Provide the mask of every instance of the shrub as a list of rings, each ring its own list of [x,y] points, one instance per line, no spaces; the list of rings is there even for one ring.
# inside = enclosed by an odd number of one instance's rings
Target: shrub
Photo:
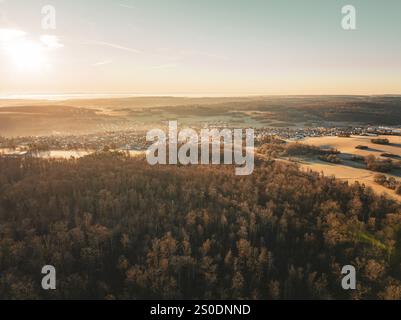
[[[391,159],[378,159],[372,155],[370,155],[365,158],[366,167],[368,170],[380,172],[388,172],[392,170],[394,168],[393,163]]]
[[[292,143],[287,145],[286,149],[286,153],[288,156],[292,156],[313,155],[323,155],[333,154],[337,154],[341,153],[336,149],[324,150],[316,146],[299,143]]]
[[[388,144],[390,143],[388,139],[386,138],[374,138],[376,139],[371,139],[371,142],[375,144],[389,145]]]
[[[337,164],[341,163],[341,159],[336,155],[334,154],[331,154],[327,155],[323,155],[319,156],[319,159],[323,161]]]
[[[368,146],[362,145],[357,145],[355,148],[355,149],[359,149],[364,150],[368,149]]]
[[[384,185],[387,181],[387,177],[385,175],[381,174],[376,174],[374,177],[374,181],[379,184],[382,185]]]
[[[400,158],[400,156],[395,154],[389,153],[382,153],[381,155],[382,157],[393,158]]]

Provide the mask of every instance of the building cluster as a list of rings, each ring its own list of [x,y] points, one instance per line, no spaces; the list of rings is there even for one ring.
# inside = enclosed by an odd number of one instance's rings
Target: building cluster
[[[401,135],[401,129],[399,128],[384,127],[364,126],[358,127],[319,127],[307,128],[309,127],[301,128],[263,128],[257,130],[257,139],[262,139],[268,136],[276,136],[282,139],[291,140],[301,140],[308,137],[336,136],[343,137],[348,137],[352,135],[368,136],[387,135]]]
[[[107,147],[111,149],[137,150],[141,150],[145,149],[147,145],[146,140],[146,132],[143,132],[131,130],[132,131],[120,131],[106,132],[94,134],[76,135],[61,135],[39,136],[35,136],[8,138],[4,138],[0,139],[0,149],[14,149],[35,151],[58,150],[101,150]]]
[[[61,150],[65,151],[74,150],[80,150],[97,151],[105,149],[135,151],[146,150],[150,143],[146,141],[146,130],[123,130],[121,131],[111,131],[94,134],[74,135],[60,135],[20,137],[8,138],[0,137],[0,155],[10,157],[25,157],[42,151],[55,150]],[[278,128],[268,127],[255,129],[255,137],[256,141],[263,141],[266,137],[273,136],[287,140],[301,140],[308,137],[335,136],[346,137],[353,135],[377,136],[378,135],[401,135],[401,129],[392,127],[358,126],[360,127],[302,127]],[[214,123],[209,129],[221,129],[229,128],[228,124]]]

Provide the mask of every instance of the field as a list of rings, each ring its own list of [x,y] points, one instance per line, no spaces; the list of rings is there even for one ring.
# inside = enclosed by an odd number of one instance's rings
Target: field
[[[314,159],[305,159],[297,160],[303,169],[310,169],[318,172],[322,172],[325,176],[333,175],[338,179],[353,182],[357,181],[373,188],[378,193],[385,193],[396,199],[401,200],[401,196],[395,194],[395,192],[380,185],[374,182],[374,177],[376,173],[365,169],[363,166],[349,160],[352,155],[356,155],[367,156],[371,154],[380,158],[382,153],[390,153],[396,155],[401,156],[401,136],[379,136],[375,137],[369,136],[352,136],[348,138],[344,137],[334,137],[313,137],[305,138],[301,143],[317,146],[324,149],[334,148],[341,152],[340,158],[342,159],[342,164],[334,164]],[[390,140],[390,145],[382,145],[370,143],[371,138],[386,138]],[[401,180],[401,172],[398,170],[385,175],[389,177],[392,176],[397,180]],[[367,146],[367,149],[363,150],[354,148],[359,145]]]
[[[398,125],[401,117],[401,97],[397,96],[253,96],[249,97],[214,98],[146,97],[95,99],[45,100],[10,100],[0,99],[0,135],[6,136],[66,134],[97,133],[106,131],[121,130],[153,126],[157,125],[168,120],[177,120],[184,125],[202,126],[206,124],[211,125],[219,125],[223,124],[236,127],[248,127],[261,128],[266,127],[285,128],[290,127],[355,126],[367,124],[384,125]]]

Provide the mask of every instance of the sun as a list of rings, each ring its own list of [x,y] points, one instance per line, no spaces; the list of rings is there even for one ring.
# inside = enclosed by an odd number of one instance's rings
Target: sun
[[[6,51],[9,56],[18,70],[23,71],[39,71],[43,69],[45,65],[46,59],[45,51],[42,45],[33,41],[26,39],[22,38],[8,43],[6,47]]]

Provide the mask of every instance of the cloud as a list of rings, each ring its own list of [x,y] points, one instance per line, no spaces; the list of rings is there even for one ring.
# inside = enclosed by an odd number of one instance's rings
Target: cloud
[[[141,51],[136,49],[127,47],[112,43],[99,41],[95,41],[90,43],[91,44],[97,45],[110,47],[113,48],[120,50],[126,51],[137,54],[141,53]]]
[[[101,61],[93,64],[92,66],[100,66],[109,64],[113,62],[112,60],[103,60],[105,61]]]
[[[57,36],[49,35],[43,35],[39,38],[42,43],[46,48],[51,50],[61,48],[65,46],[61,43],[60,42]]]
[[[119,4],[120,7],[131,9],[135,9],[135,7],[130,5],[124,4]]]

